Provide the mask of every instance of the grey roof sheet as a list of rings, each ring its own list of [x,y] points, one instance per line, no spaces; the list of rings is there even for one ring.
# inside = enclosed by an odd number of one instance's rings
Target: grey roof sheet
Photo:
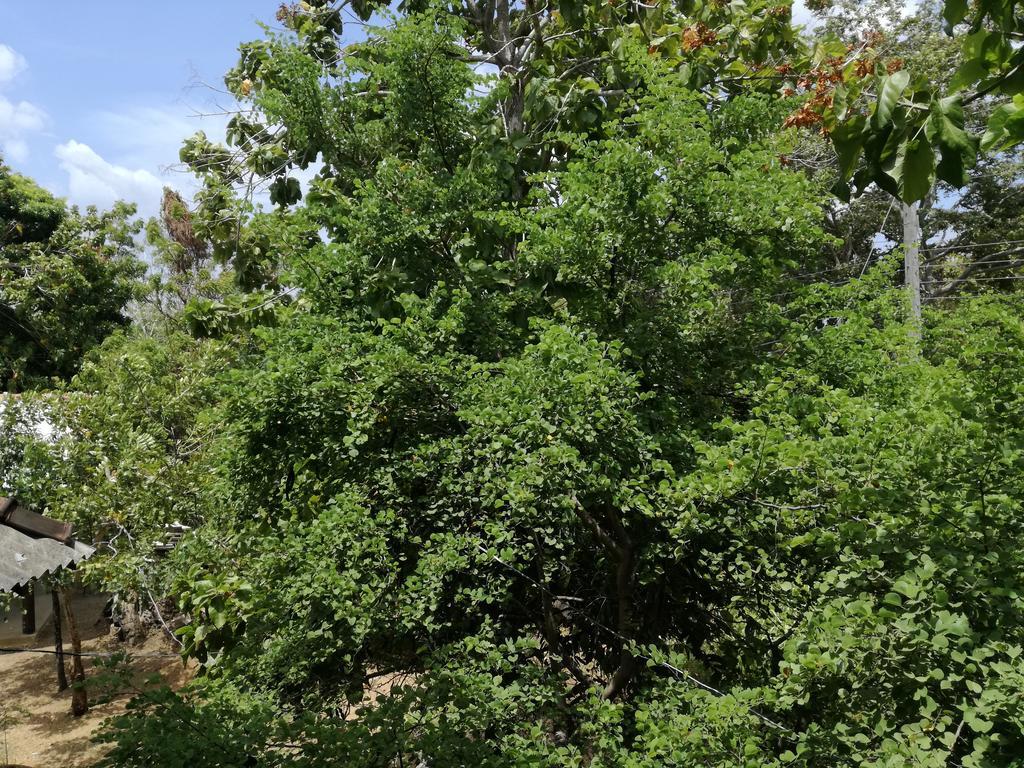
[[[88,558],[95,552],[94,548],[80,542],[64,544],[49,538],[33,538],[8,526],[0,524],[0,591],[11,591],[14,587],[25,584],[32,580]]]

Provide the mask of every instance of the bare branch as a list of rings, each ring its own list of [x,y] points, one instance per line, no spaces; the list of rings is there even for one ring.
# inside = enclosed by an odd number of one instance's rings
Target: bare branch
[[[976,274],[1014,269],[1024,266],[1024,259],[1010,260],[1006,258],[1024,254],[1024,246],[994,253],[977,260],[966,266],[957,277],[952,279],[931,292],[933,296],[946,296],[964,284],[970,281]]]

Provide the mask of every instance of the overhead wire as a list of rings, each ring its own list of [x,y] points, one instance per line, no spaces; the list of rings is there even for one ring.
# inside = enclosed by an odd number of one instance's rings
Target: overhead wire
[[[922,265],[927,269],[947,267],[961,267],[972,266],[976,264],[986,267],[1000,265],[1005,265],[1024,264],[1024,258],[1006,259],[988,261],[982,260],[966,263],[948,262],[933,262]]]
[[[1001,293],[987,292],[989,293],[965,294],[960,294],[937,296],[922,297],[922,301],[930,302],[939,301],[967,300],[994,299],[1000,301],[1018,301],[1024,299],[1024,292],[1018,293]]]
[[[930,253],[944,251],[969,250],[994,246],[1013,245],[1024,245],[1024,239],[1019,240],[1015,240],[993,241],[985,243],[959,244],[944,246],[923,246],[922,250]]]
[[[980,282],[1003,281],[1011,281],[1024,279],[1024,275],[1005,275],[1001,276],[991,276],[969,277],[963,278],[963,282]],[[950,282],[950,280],[923,280],[921,285],[932,284],[944,284]]]

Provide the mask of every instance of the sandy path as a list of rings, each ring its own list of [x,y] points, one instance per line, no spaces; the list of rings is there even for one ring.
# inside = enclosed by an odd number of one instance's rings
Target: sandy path
[[[41,654],[0,654],[0,725],[5,713],[16,722],[5,729],[0,727],[0,767],[7,761],[15,766],[85,768],[102,754],[103,746],[91,743],[90,737],[104,719],[122,711],[131,695],[122,693],[109,702],[93,705],[85,716],[77,719],[71,715],[70,690],[57,694],[55,656]],[[182,685],[190,675],[180,661],[172,656],[165,658],[135,658],[131,665],[139,684],[152,673],[159,672],[174,686]],[[166,638],[154,635],[143,645],[126,647],[99,633],[93,633],[99,635],[83,641],[83,651],[101,651],[126,650],[134,654],[174,653],[174,649]],[[87,676],[95,674],[93,659],[86,658],[85,665]],[[37,647],[53,649],[51,645]]]

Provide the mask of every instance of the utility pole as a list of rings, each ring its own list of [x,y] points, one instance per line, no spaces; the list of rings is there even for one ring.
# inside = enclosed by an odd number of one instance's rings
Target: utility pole
[[[920,338],[921,330],[921,298],[920,253],[921,235],[919,213],[919,203],[907,204],[901,202],[904,248],[904,260],[905,284],[910,293],[912,320],[915,325],[911,335],[915,338]]]

